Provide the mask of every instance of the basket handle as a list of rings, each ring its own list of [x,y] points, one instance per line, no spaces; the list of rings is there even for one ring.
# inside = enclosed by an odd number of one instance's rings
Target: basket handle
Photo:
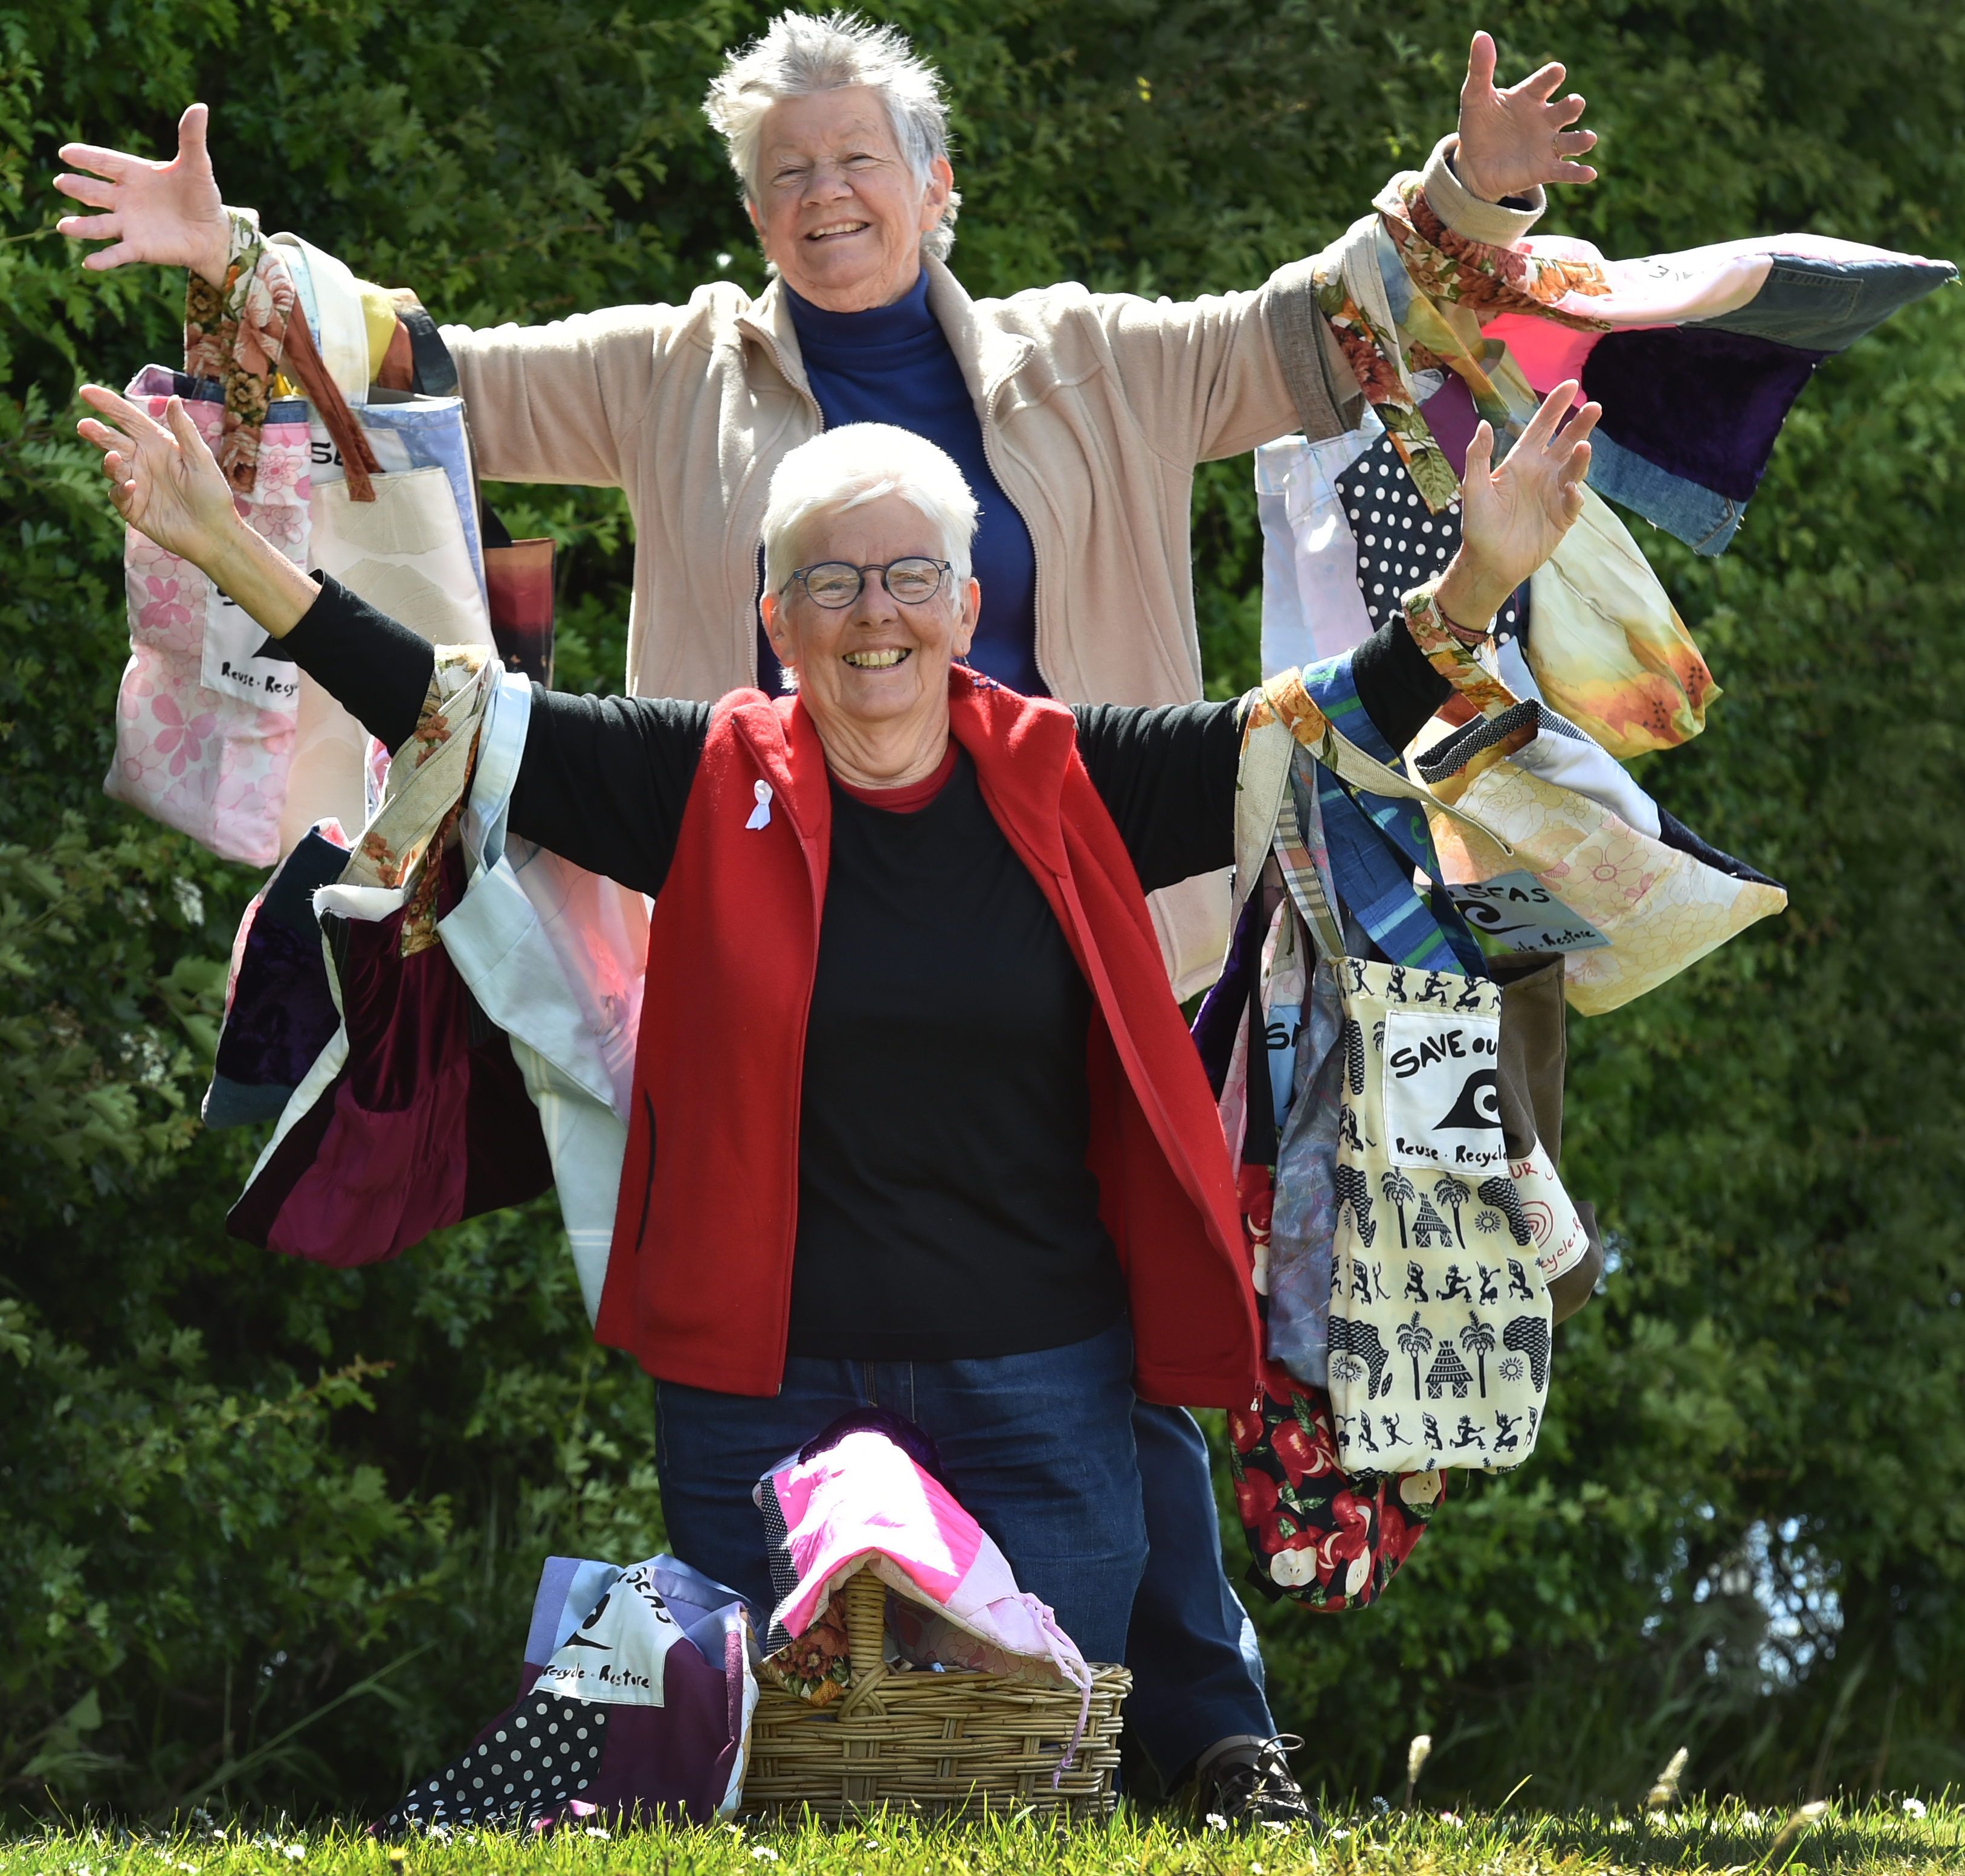
[[[876,1714],[886,1711],[876,1690],[889,1674],[883,1658],[886,1585],[865,1564],[846,1583],[844,1589],[846,1624],[853,1676],[850,1691],[839,1709],[841,1718],[864,1707]]]

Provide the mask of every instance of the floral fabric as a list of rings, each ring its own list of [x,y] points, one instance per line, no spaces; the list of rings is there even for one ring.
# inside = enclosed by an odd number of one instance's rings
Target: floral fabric
[[[488,647],[478,645],[436,647],[435,667],[416,728],[387,773],[382,810],[361,836],[339,884],[404,889],[406,914],[401,927],[400,956],[407,959],[436,943],[436,897],[440,869],[427,863],[444,851],[468,802],[482,718],[500,668]],[[413,784],[420,782],[413,801],[404,798]]]
[[[1361,1480],[1343,1470],[1333,1434],[1329,1399],[1322,1389],[1304,1386],[1272,1364],[1266,1370],[1261,1396],[1250,1410],[1229,1412],[1230,1463],[1237,1507],[1254,1559],[1247,1579],[1272,1600],[1288,1598],[1317,1612],[1335,1613],[1367,1606],[1379,1598],[1445,1501],[1444,1476],[1436,1470]]]
[[[256,223],[246,214],[228,210],[233,236],[224,287],[217,288],[195,271],[188,273],[185,320],[185,369],[192,377],[217,380],[224,388],[223,425],[214,449],[220,467],[237,492],[249,495],[256,487],[261,437],[276,390],[277,373],[297,293],[285,261],[263,243]]]
[[[759,1678],[815,1707],[823,1707],[842,1697],[851,1685],[852,1666],[846,1617],[844,1589],[831,1595],[820,1616],[806,1630],[759,1662]]]

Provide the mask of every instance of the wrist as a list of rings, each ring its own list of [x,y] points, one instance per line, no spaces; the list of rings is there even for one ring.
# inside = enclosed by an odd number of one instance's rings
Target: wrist
[[[207,225],[201,250],[191,262],[191,269],[215,289],[224,290],[230,267],[233,243],[230,218],[222,212],[215,221]]]
[[[1498,578],[1468,556],[1464,544],[1441,579],[1436,592],[1436,604],[1453,626],[1472,638],[1487,636],[1494,617],[1514,589],[1513,584]]]

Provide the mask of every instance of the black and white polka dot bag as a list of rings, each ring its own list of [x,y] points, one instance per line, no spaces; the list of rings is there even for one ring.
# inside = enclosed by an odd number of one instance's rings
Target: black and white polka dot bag
[[[757,1688],[747,1615],[735,1593],[664,1556],[628,1568],[593,1561],[548,1559],[535,1602],[518,1702],[486,1726],[459,1758],[419,1781],[376,1830],[388,1837],[421,1829],[495,1827],[539,1832],[571,1820],[706,1822],[734,1813],[739,1801]]]

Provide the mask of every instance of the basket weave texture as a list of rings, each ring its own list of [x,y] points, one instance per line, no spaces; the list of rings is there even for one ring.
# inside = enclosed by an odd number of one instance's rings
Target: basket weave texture
[[[1123,1666],[1094,1666],[1089,1716],[1072,1767],[1051,1784],[1079,1716],[1080,1693],[975,1672],[888,1671],[880,1648],[886,1585],[864,1569],[847,1584],[847,1616],[854,1675],[850,1692],[834,1707],[815,1707],[777,1687],[761,1687],[742,1795],[742,1815],[754,1818],[793,1817],[806,1811],[822,1823],[841,1823],[885,1805],[926,1818],[951,1820],[1031,1808],[1034,1817],[1089,1820],[1113,1810],[1123,1704],[1132,1678]]]

